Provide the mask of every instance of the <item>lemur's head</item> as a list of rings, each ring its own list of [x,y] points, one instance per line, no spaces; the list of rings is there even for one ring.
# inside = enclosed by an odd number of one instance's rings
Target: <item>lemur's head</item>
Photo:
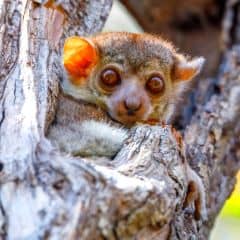
[[[64,47],[63,60],[65,68],[69,76],[69,84],[64,87],[65,91],[77,98],[96,104],[106,110],[113,119],[125,125],[131,125],[137,122],[146,121],[157,121],[161,120],[166,121],[172,115],[176,101],[183,91],[185,85],[199,73],[204,62],[202,57],[191,60],[176,52],[172,45],[166,42],[159,37],[146,34],[120,33],[103,33],[91,38],[71,37],[66,40]]]

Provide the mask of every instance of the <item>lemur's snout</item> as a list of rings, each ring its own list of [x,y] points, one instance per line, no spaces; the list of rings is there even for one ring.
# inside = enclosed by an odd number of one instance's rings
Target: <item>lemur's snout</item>
[[[124,102],[124,106],[129,116],[130,115],[134,115],[134,113],[141,109],[142,105],[141,100],[137,98],[133,97],[129,97],[125,99]]]

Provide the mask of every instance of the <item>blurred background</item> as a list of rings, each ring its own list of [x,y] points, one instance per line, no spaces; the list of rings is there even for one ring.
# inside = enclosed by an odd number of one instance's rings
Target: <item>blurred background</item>
[[[222,37],[222,20],[224,15],[224,11],[226,0],[186,0],[182,1],[176,0],[165,0],[161,1],[151,0],[125,0],[119,1],[115,0],[109,17],[106,23],[103,31],[147,32],[160,34],[166,39],[171,41],[182,51],[193,56],[203,56],[207,59],[207,63],[201,76],[201,86],[196,83],[197,87],[209,87],[204,84],[204,78],[212,78],[216,76],[221,58],[222,49],[224,48],[224,43]],[[215,223],[215,226],[211,235],[211,240],[236,240],[240,239],[240,173],[238,173],[236,186],[234,191],[224,206],[220,214]],[[190,101],[184,111],[192,111],[193,101],[202,101],[201,96],[197,96],[190,93]],[[184,128],[189,121],[187,113],[185,119],[178,119],[178,126]]]

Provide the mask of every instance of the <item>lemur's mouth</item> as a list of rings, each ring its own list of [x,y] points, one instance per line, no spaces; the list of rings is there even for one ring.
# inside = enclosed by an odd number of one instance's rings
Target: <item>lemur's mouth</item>
[[[135,115],[135,111],[133,110],[128,110],[127,113],[128,116],[134,116]]]
[[[128,127],[130,127],[137,123],[137,122],[141,122],[145,120],[144,115],[145,114],[139,114],[135,112],[128,112],[127,110],[127,112],[119,114],[110,112],[108,114],[113,120],[118,122]]]

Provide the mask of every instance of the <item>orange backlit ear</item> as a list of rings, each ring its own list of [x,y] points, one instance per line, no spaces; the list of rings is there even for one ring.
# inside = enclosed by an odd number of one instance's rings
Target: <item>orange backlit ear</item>
[[[63,60],[64,66],[68,73],[69,73],[71,82],[76,85],[78,85],[82,83],[83,79],[85,79],[89,74],[93,66],[96,64],[97,60],[97,51],[93,44],[91,42],[84,38],[76,36],[74,36],[66,39],[64,46],[63,55]]]
[[[193,78],[200,72],[205,60],[203,57],[198,57],[200,58],[196,58],[190,61],[187,61],[185,58],[177,59],[173,71],[173,80],[176,81],[187,81],[192,79]]]

